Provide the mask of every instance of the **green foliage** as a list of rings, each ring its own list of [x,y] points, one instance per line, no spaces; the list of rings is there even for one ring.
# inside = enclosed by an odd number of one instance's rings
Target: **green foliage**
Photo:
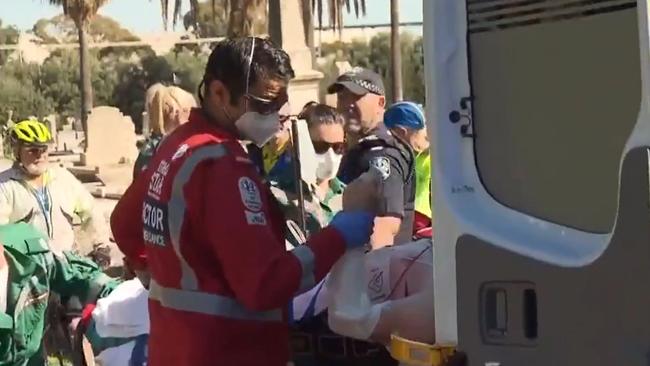
[[[321,53],[325,60],[319,68],[326,75],[321,84],[322,91],[336,79],[335,62],[340,61],[347,61],[353,66],[359,66],[373,70],[383,77],[389,102],[393,99],[391,93],[390,60],[390,35],[386,33],[380,33],[372,38],[369,43],[359,40],[355,40],[350,43],[337,42],[329,44],[322,44]],[[404,99],[421,103],[425,103],[424,74],[423,43],[421,37],[414,38],[410,33],[402,33],[401,38],[402,67]]]
[[[7,27],[2,27],[2,22],[0,19],[0,44],[17,44],[19,36],[19,31],[15,28],[11,26]],[[11,51],[2,50],[0,53],[0,66],[6,63],[11,52]]]
[[[40,78],[41,82],[36,87],[45,95],[55,102],[55,111],[64,118],[70,116],[78,116],[80,108],[79,67],[79,57],[77,53],[71,50],[64,50],[53,55],[46,59],[40,69]]]
[[[140,129],[144,107],[144,96],[147,88],[158,81],[168,85],[175,84],[184,89],[194,93],[200,83],[208,55],[194,53],[189,51],[182,51],[161,56],[149,55],[140,60],[131,60],[115,57],[98,58],[96,53],[91,54],[92,83],[95,99],[95,105],[106,105],[115,106],[133,119],[137,129]],[[10,109],[14,111],[14,120],[34,115],[40,118],[52,113],[59,114],[59,120],[68,117],[79,117],[80,103],[79,74],[79,55],[75,50],[62,50],[52,54],[41,66],[14,61],[8,63],[0,69],[0,122],[5,123]]]
[[[203,74],[208,55],[196,48],[180,47],[163,56],[156,56],[148,47],[134,51],[121,48],[91,50],[90,59],[93,91],[96,105],[116,106],[124,113],[130,116],[136,125],[136,129],[140,130],[146,89],[158,81],[168,85],[174,84],[195,94]],[[41,118],[52,113],[58,114],[58,121],[70,117],[79,117],[81,99],[78,50],[63,49],[53,52],[42,65],[26,64],[19,61],[9,61],[0,54],[0,125],[6,121],[10,111],[13,111],[13,121],[33,116]],[[322,45],[319,69],[326,74],[321,86],[321,92],[336,78],[334,67],[335,61],[348,61],[354,66],[366,67],[376,71],[384,77],[386,88],[390,92],[390,40],[388,34],[379,34],[368,42],[357,40],[350,43],[335,43]],[[424,103],[424,73],[422,39],[405,33],[402,38],[404,94],[406,99]],[[34,27],[34,31],[54,42],[76,42],[77,33],[74,24],[61,16],[40,22]],[[94,41],[123,41],[137,39],[108,18],[98,16],[92,23],[89,33]],[[202,37],[222,35],[226,26],[226,22],[219,23],[210,21],[212,8],[204,3],[199,14],[200,24],[198,31]],[[0,23],[0,43],[17,41],[17,32],[11,28],[3,28]]]
[[[208,55],[202,53],[196,54],[185,50],[184,52],[172,53],[167,54],[164,58],[170,66],[171,70],[176,77],[176,84],[180,87],[193,93],[195,93],[203,77],[208,58]]]
[[[403,80],[404,94],[405,98],[415,101],[422,104],[425,104],[425,79],[424,56],[423,39],[419,36],[403,54]]]
[[[186,50],[171,52],[164,56],[150,56],[142,59],[140,64],[121,65],[118,69],[117,75],[118,81],[113,97],[114,105],[119,107],[123,113],[130,115],[134,122],[137,130],[141,130],[142,116],[144,109],[144,98],[147,88],[155,83],[160,82],[167,85],[176,85],[190,92],[195,93],[202,78],[207,60],[207,55]]]
[[[24,79],[9,74],[5,74],[5,67],[0,74],[0,121],[5,122],[11,114],[12,120],[17,121],[28,118],[30,116],[44,116],[51,113],[54,107],[54,102],[33,86],[29,80],[26,84]]]

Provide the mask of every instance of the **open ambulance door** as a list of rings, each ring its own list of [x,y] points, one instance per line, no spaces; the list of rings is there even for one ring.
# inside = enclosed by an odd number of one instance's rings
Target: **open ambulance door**
[[[615,0],[424,0],[427,109],[434,161],[435,208],[434,271],[436,336],[438,344],[453,344],[466,353],[470,366],[553,365],[649,366],[650,362],[650,139],[648,1]]]

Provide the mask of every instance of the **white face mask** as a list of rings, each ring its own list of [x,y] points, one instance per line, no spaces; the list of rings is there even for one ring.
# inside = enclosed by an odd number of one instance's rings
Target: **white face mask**
[[[279,115],[277,112],[266,115],[263,115],[257,112],[249,111],[240,116],[235,122],[235,126],[243,138],[252,142],[259,147],[261,147],[267,143],[271,138],[281,130],[282,126],[279,120]]]
[[[316,154],[316,159],[318,163],[316,173],[316,177],[319,182],[328,181],[334,178],[338,172],[342,157],[343,156],[335,153],[331,147],[325,153],[321,154]]]

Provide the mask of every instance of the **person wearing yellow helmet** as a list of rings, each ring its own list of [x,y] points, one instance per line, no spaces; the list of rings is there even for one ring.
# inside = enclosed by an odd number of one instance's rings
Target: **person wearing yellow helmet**
[[[110,251],[108,245],[108,230],[105,218],[95,208],[94,199],[78,179],[71,174],[67,169],[48,163],[48,149],[52,141],[51,132],[46,125],[34,119],[17,122],[9,131],[15,161],[12,167],[0,174],[0,224],[10,224],[18,222],[25,222],[31,224],[49,238],[51,249],[55,252],[75,250],[94,259],[101,267],[110,266]],[[80,248],[76,246],[72,223],[75,216],[81,221],[82,227],[90,236],[93,243],[93,248]]]
[[[47,148],[52,139],[51,134],[47,126],[42,123],[35,120],[25,120],[15,124],[11,130],[10,135],[13,147],[14,156],[17,162],[27,175],[37,178],[42,176],[47,167]]]

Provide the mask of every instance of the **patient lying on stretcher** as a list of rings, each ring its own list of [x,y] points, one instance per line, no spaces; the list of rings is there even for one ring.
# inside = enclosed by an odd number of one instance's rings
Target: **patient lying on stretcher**
[[[408,339],[433,344],[434,340],[433,295],[433,280],[432,267],[433,257],[431,241],[427,238],[410,243],[373,250],[365,255],[365,279],[344,279],[348,281],[362,281],[367,285],[365,289],[370,305],[359,310],[364,314],[354,319],[337,317],[337,312],[330,309],[328,313],[330,327],[339,334],[359,339],[376,341],[385,345],[389,345],[391,333]],[[312,290],[297,297],[293,305],[294,318],[302,319],[310,304],[313,303],[313,314],[318,315],[332,305],[337,295],[333,279],[329,277]]]
[[[433,247],[431,239],[422,239],[417,241],[374,250],[364,255],[357,253],[346,254],[333,269],[325,286],[331,291],[324,298],[329,309],[328,314],[329,326],[334,332],[357,339],[368,339],[387,345],[392,333],[411,340],[434,344],[433,289]],[[348,186],[343,196],[343,208],[349,210],[357,209],[374,210],[380,215],[381,207],[364,207],[365,202],[374,202],[363,195],[374,195],[378,197],[382,195],[383,180],[370,170]],[[366,271],[358,270],[365,266]],[[345,261],[347,269],[342,268]]]

